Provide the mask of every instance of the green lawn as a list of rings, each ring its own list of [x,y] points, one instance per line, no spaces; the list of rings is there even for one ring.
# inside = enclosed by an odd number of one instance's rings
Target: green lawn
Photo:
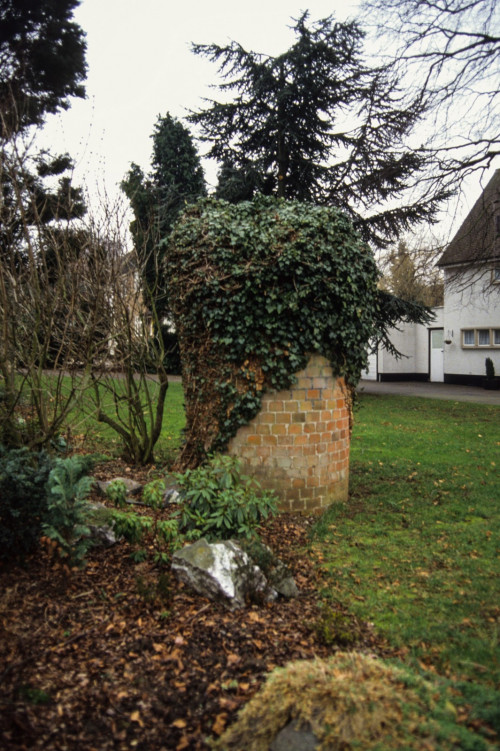
[[[123,449],[122,443],[116,432],[110,427],[96,419],[96,410],[92,389],[82,390],[77,385],[78,402],[74,404],[65,422],[64,428],[61,432],[69,441],[75,450],[82,449],[99,452],[114,456],[120,454]],[[182,384],[178,382],[170,382],[165,401],[162,431],[155,450],[155,455],[159,461],[169,462],[180,444],[182,432],[185,424],[184,399]],[[46,392],[46,402],[48,410],[52,409],[57,399],[59,404],[65,402],[75,385],[80,383],[79,376],[57,375],[48,374],[43,376],[43,387]],[[104,407],[112,417],[115,417],[113,397],[106,385],[113,386],[122,415],[125,415],[125,381],[107,376],[99,387],[103,396]],[[154,396],[159,387],[153,379],[147,382],[151,393],[153,407],[156,403]],[[26,386],[23,403],[28,406],[30,402],[29,391]],[[144,412],[147,415],[147,399],[143,398]]]
[[[334,506],[316,525],[313,546],[324,572],[324,597],[339,600],[359,617],[372,622],[407,661],[431,666],[443,675],[488,687],[500,687],[500,411],[498,407],[433,400],[363,395],[356,411],[351,451],[351,487],[349,503]]]
[[[182,431],[185,425],[184,398],[182,384],[178,382],[170,382],[165,401],[162,429],[161,435],[155,449],[155,455],[158,461],[170,461],[180,444]],[[89,393],[79,408],[73,411],[69,423],[85,437],[85,442],[96,450],[102,450],[106,453],[119,454],[122,449],[122,444],[120,438],[110,427],[105,424],[97,422],[95,415],[95,407]],[[112,397],[107,395],[104,401],[108,404],[109,414],[113,417]],[[150,386],[153,398],[158,386],[155,382],[151,381]],[[116,385],[118,393],[122,384],[118,381]]]

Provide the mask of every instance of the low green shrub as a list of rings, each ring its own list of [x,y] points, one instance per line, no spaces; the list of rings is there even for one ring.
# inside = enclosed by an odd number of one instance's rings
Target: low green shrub
[[[319,616],[313,624],[313,630],[316,636],[321,643],[327,646],[335,644],[345,647],[352,647],[356,644],[357,638],[354,627],[352,616],[340,611],[331,609],[324,605]]]
[[[150,482],[144,487],[142,495],[143,502],[152,509],[156,510],[160,509],[162,505],[166,487],[164,480],[158,479]]]
[[[8,450],[0,444],[0,560],[23,561],[37,546],[47,514],[47,499],[46,486],[49,475],[53,467],[53,459],[44,451],[32,452],[25,448]]]
[[[145,535],[152,530],[153,522],[152,518],[148,516],[143,516],[131,511],[114,511],[112,517],[113,527],[117,536],[122,537],[128,542],[133,545],[141,544]]]
[[[186,500],[182,511],[180,529],[192,538],[205,537],[212,539],[228,539],[234,537],[252,537],[260,523],[270,515],[276,513],[275,496],[270,492],[261,490],[260,485],[253,479],[241,474],[241,463],[238,458],[225,455],[213,455],[205,465],[175,476]]]
[[[154,511],[154,516],[141,515],[130,511],[112,511],[112,522],[116,534],[123,537],[131,544],[135,546],[142,545],[147,535],[151,536],[154,552],[152,558],[155,563],[163,565],[169,562],[171,553],[174,548],[182,544],[184,538],[179,531],[178,519],[174,516],[168,519],[161,519],[159,512],[162,507],[165,488],[164,480],[153,480],[144,487],[142,497],[144,503]],[[147,551],[143,547],[133,551],[132,558],[137,562],[145,561],[149,556]]]
[[[494,364],[491,358],[487,357],[485,360],[485,362],[486,378],[490,380],[494,378],[495,376],[495,371]]]
[[[71,565],[82,565],[86,553],[92,543],[89,537],[90,531],[87,525],[91,510],[87,497],[91,489],[94,480],[85,473],[91,468],[92,460],[79,455],[62,459],[56,459],[54,468],[50,472],[47,484],[47,516],[42,528],[46,536],[58,544],[60,556],[68,560]]]
[[[112,501],[117,508],[122,508],[126,507],[127,489],[125,482],[121,479],[117,478],[117,479],[112,480],[106,488],[105,494],[108,499]]]
[[[156,549],[153,558],[156,563],[167,564],[173,550],[182,545],[184,538],[179,532],[178,523],[177,519],[172,518],[167,520],[155,520],[154,529],[154,538]]]

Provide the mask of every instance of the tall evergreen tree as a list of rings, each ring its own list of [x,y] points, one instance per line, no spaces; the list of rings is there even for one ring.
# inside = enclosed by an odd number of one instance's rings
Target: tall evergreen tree
[[[84,216],[86,208],[81,188],[72,185],[70,174],[72,167],[72,161],[68,154],[53,156],[47,153],[40,153],[35,156],[21,154],[15,149],[9,148],[10,144],[3,144],[0,149],[0,259],[15,256],[21,261],[31,244],[39,251],[45,251],[47,246],[45,240],[59,222],[67,222]]]
[[[81,190],[72,186],[70,174],[73,164],[68,154],[52,155],[45,152],[34,153],[32,142],[34,129],[41,127],[47,115],[69,107],[71,97],[84,97],[85,91],[83,84],[86,72],[84,31],[73,21],[73,13],[81,0],[2,0],[0,8],[0,250],[17,248],[20,254],[34,238],[33,227],[37,229],[37,246],[43,245],[43,229],[55,222],[81,217],[86,211]]]
[[[165,271],[162,265],[163,254],[160,242],[167,238],[175,221],[185,205],[207,194],[202,167],[189,130],[180,122],[168,113],[163,117],[159,115],[152,134],[153,143],[152,166],[150,174],[146,176],[138,165],[133,163],[122,184],[122,188],[130,201],[134,215],[131,230],[139,260],[144,271],[145,302],[150,306],[154,303],[157,315],[162,319],[169,309],[165,293]]]
[[[212,100],[206,108],[190,114],[189,120],[200,128],[202,140],[211,144],[208,155],[222,164],[217,195],[236,201],[256,191],[298,200],[338,206],[348,213],[367,239],[380,246],[423,219],[432,220],[441,201],[450,195],[446,190],[422,191],[418,199],[405,202],[406,194],[418,187],[426,166],[426,153],[407,147],[407,141],[425,111],[426,102],[418,96],[410,103],[402,98],[397,79],[390,67],[369,68],[363,60],[363,32],[355,22],[339,23],[331,15],[309,27],[307,11],[293,25],[296,41],[289,50],[275,57],[247,51],[236,42],[224,47],[216,45],[193,45],[194,52],[218,63],[223,82],[224,102]],[[228,92],[234,93],[234,99],[228,100]]]
[[[0,133],[4,139],[32,125],[42,125],[46,113],[54,113],[70,106],[70,97],[85,97],[85,90],[83,84],[86,74],[85,52],[86,48],[84,31],[73,21],[73,13],[81,0],[2,0],[0,7],[0,108],[1,114]]]

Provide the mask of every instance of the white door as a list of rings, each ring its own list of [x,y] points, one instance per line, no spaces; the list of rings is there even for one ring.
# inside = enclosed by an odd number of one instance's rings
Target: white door
[[[444,382],[444,329],[435,329],[430,331],[430,382]]]

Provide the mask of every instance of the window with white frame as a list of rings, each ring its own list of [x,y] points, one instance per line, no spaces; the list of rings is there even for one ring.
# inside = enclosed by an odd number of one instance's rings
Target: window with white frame
[[[477,332],[477,342],[478,346],[482,347],[486,346],[490,346],[490,329],[479,329]]]
[[[461,340],[463,348],[485,348],[500,347],[500,328],[479,328],[475,329],[461,329]]]
[[[500,266],[498,266],[493,268],[492,273],[492,282],[496,284],[500,284]]]
[[[475,332],[472,328],[471,330],[462,330],[462,343],[464,347],[471,347],[475,346]]]

